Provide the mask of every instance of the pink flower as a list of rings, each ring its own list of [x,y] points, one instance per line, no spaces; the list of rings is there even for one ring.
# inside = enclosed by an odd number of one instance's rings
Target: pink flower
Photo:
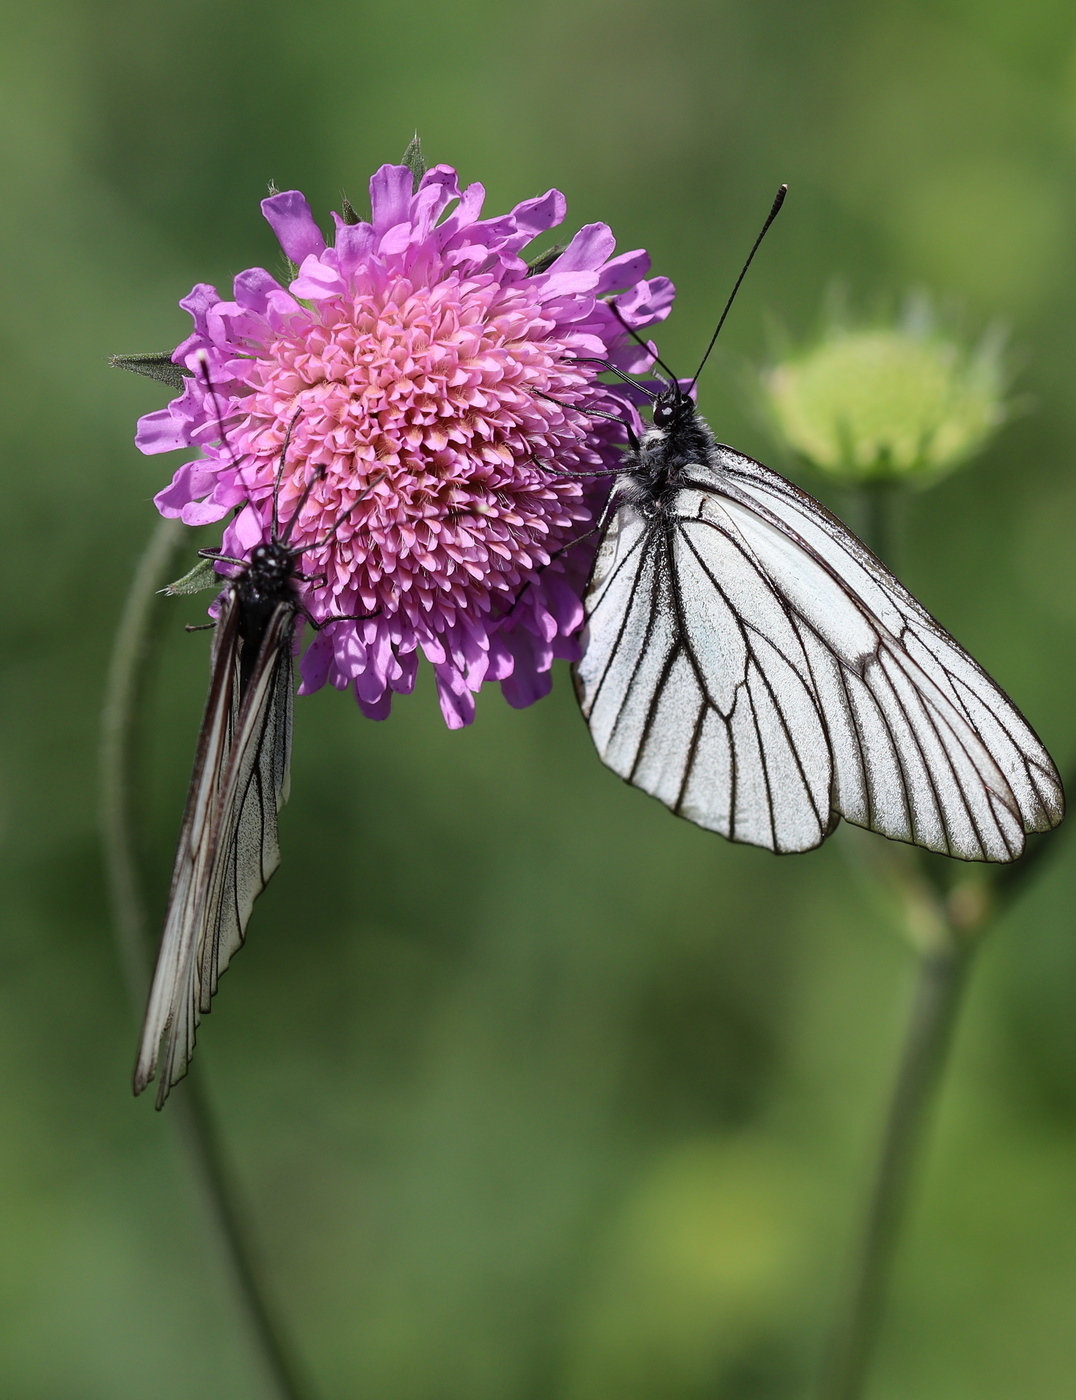
[[[393,693],[412,690],[420,653],[434,665],[445,721],[456,728],[473,720],[475,695],[485,681],[499,681],[510,704],[524,706],[548,692],[553,658],[575,658],[582,617],[581,595],[593,550],[592,527],[625,441],[624,422],[640,429],[631,389],[598,381],[602,360],[638,372],[650,362],[604,300],[614,291],[623,321],[640,330],[667,316],[674,292],[667,278],[645,279],[650,260],[640,251],[613,258],[614,238],[605,224],[584,227],[545,270],[531,270],[520,254],[532,238],[564,220],[565,200],[554,190],[498,218],[479,220],[485,191],[477,183],[460,192],[455,171],[443,165],[428,171],[416,186],[407,166],[383,166],[370,181],[372,222],[336,221],[335,244],[327,245],[301,193],[276,193],[261,206],[298,274],[287,289],[261,268],[239,274],[231,303],[202,283],[182,303],[196,327],[172,358],[192,373],[180,398],[140,421],[136,443],[147,454],[193,445],[201,451],[156,499],[162,514],[200,525],[236,512],[224,532],[222,551],[242,558],[273,533],[274,484],[282,529],[310,487],[289,539],[304,549],[305,607],[318,619],[361,613],[369,619],[329,622],[314,638],[301,661],[304,694],[330,683],[352,688],[365,715],[386,718]]]

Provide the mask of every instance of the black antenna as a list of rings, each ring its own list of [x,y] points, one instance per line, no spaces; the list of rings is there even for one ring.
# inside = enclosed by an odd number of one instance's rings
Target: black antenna
[[[601,365],[603,371],[614,375],[648,397],[653,400],[659,396],[643,384],[611,364],[608,360],[597,357],[573,357],[566,363],[592,363]]]
[[[324,465],[320,465],[314,468],[313,474],[302,490],[295,508],[279,538],[274,535],[274,542],[286,547],[290,547],[290,540],[293,529],[299,517],[314,489],[324,478],[326,469]]]
[[[298,409],[290,421],[282,447],[274,480],[272,503],[271,536],[274,541],[278,539],[279,529],[279,495],[287,455],[290,445],[292,434],[301,414],[302,410]]]
[[[324,467],[317,468],[313,476],[303,489],[297,505],[282,534],[279,533],[279,494],[286,458],[293,432],[302,412],[301,407],[293,416],[287,429],[274,479],[272,502],[271,537],[274,543],[288,544],[294,526],[314,487],[324,475]],[[221,441],[237,471],[241,472],[242,468],[231,446],[224,423],[219,400],[209,372],[208,356],[204,350],[198,350],[197,360],[202,379],[210,395]]]
[[[770,211],[738,277],[718,322],[708,347],[687,390],[689,396],[709,357],[735,298],[756,253],[762,241],[781,208],[788,190],[787,184],[781,184]]]
[[[210,375],[208,355],[203,348],[197,351],[196,357],[202,380],[211,398],[215,417],[222,445],[226,450],[231,461],[237,472],[241,471],[240,464],[234,453],[225,428],[219,400]]]
[[[648,342],[644,341],[634,328],[628,325],[621,313],[615,301],[610,300],[607,304],[623,327],[642,348],[652,357],[653,361],[669,375],[672,383],[677,383],[675,375]]]
[[[346,522],[354,511],[373,491],[380,482],[386,479],[389,473],[385,470],[380,470],[369,478],[366,486],[349,508],[337,520],[326,535],[319,541],[303,548],[303,553],[323,548],[333,540],[341,526]]]

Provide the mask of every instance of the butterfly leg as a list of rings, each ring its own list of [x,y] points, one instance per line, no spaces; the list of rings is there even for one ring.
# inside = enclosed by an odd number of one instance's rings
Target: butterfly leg
[[[619,424],[625,429],[631,450],[637,454],[639,449],[639,441],[631,424],[617,415],[594,409],[589,409],[579,405],[571,405],[539,390],[534,390],[537,395],[564,408],[579,412],[589,417],[599,417]],[[610,472],[582,473],[563,471],[562,474],[572,476],[586,476],[614,474],[618,468]],[[546,470],[558,470],[547,466]]]
[[[197,551],[200,557],[218,562],[225,562],[241,568],[247,568],[247,562],[233,557],[222,554],[210,548],[204,548]]]
[[[604,527],[604,511],[602,520],[582,535],[570,541],[552,554],[547,564],[543,566],[543,570],[575,546],[585,541]],[[504,616],[509,618],[536,579],[529,579],[522,587]]]
[[[317,620],[304,606],[300,605],[299,610],[315,630],[319,631],[326,626],[332,623],[348,620],[368,620],[379,615],[380,609],[370,613],[356,614],[333,615]]]

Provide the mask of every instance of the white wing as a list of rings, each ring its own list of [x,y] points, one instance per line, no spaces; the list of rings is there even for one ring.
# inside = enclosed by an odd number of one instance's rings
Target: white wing
[[[823,840],[841,815],[856,824],[966,860],[1010,861],[1022,852],[1025,832],[1049,829],[1064,815],[1061,785],[1049,756],[1009,699],[846,528],[810,497],[761,464],[721,446],[711,467],[690,467],[693,481],[674,496],[669,528],[648,525],[632,505],[621,505],[599,551],[587,600],[588,625],[585,655],[575,670],[581,701],[600,755],[618,773],[700,825],[781,852],[809,849]]]
[[[236,598],[229,592],[222,603],[214,640],[210,686],[175,864],[170,899],[134,1077],[135,1092],[140,1094],[155,1074],[162,1035],[166,1037],[156,1106],[161,1107],[170,1089],[187,1071],[201,1014],[208,1010],[220,976],[241,944],[253,903],[279,864],[277,817],[287,793],[292,714],[291,649],[294,609],[280,604],[269,624],[249,682],[240,704]]]

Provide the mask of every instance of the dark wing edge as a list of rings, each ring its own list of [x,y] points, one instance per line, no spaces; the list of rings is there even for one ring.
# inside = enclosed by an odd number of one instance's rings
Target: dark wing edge
[[[157,1099],[160,1109],[171,1087],[185,1075],[194,1047],[201,1014],[208,1011],[221,974],[242,943],[253,903],[279,865],[278,812],[287,797],[293,708],[292,655],[295,614],[291,605],[280,603],[270,620],[245,693],[238,704],[238,647],[235,595],[227,595],[218,623],[209,696],[176,860],[171,898],[135,1072],[134,1091],[139,1094],[155,1075],[161,1040],[165,1039]]]

